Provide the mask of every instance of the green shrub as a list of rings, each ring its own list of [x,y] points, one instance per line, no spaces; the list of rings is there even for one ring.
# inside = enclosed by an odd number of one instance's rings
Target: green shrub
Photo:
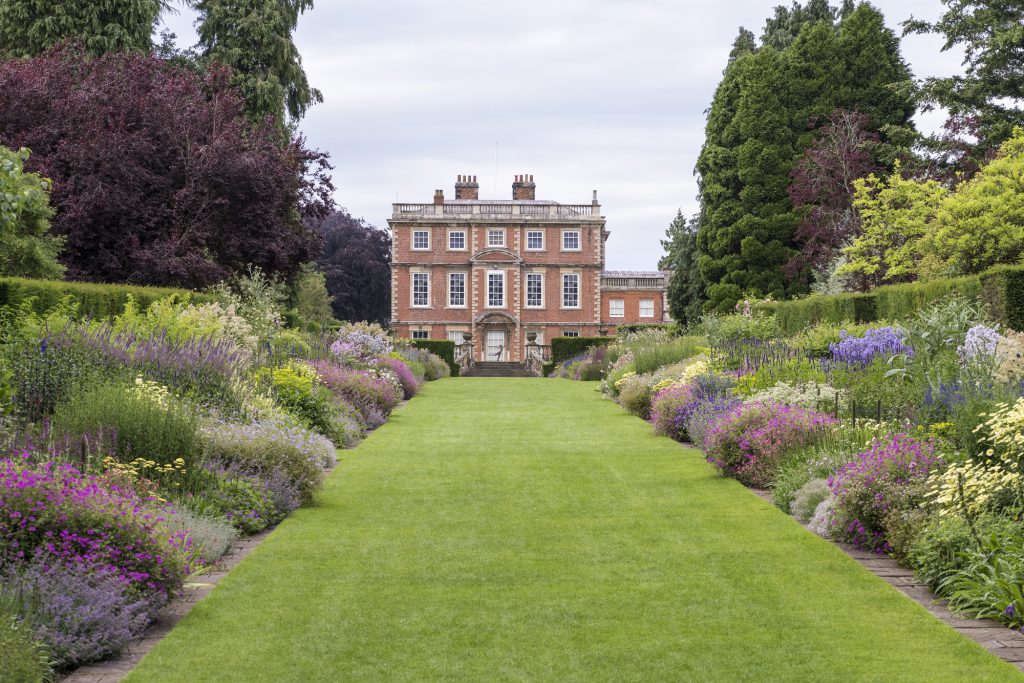
[[[45,648],[34,639],[29,627],[18,620],[16,607],[12,602],[0,599],[0,672],[5,683],[42,683],[50,679],[50,671],[49,658]]]
[[[247,534],[254,534],[283,519],[285,513],[276,507],[270,491],[251,477],[240,476],[236,473],[215,471],[208,473],[207,486],[184,503],[193,512],[207,516],[224,518],[236,529]]]
[[[246,425],[218,422],[205,426],[202,432],[208,455],[211,459],[249,471],[268,476],[276,470],[283,471],[301,495],[303,504],[310,502],[322,483],[322,467],[333,465],[335,457],[334,448],[327,439],[303,429],[273,422],[263,422]]]
[[[260,381],[269,381],[278,404],[308,427],[329,438],[340,447],[352,446],[362,429],[357,411],[320,384],[314,370],[306,363],[294,362],[284,367],[273,369],[265,369],[260,372]]]
[[[53,433],[75,444],[97,439],[100,434],[112,435],[114,454],[119,462],[128,463],[139,458],[167,467],[172,467],[179,458],[184,461],[184,474],[177,468],[162,474],[155,470],[146,476],[155,479],[166,478],[169,486],[182,485],[188,487],[196,483],[194,475],[202,455],[202,446],[199,436],[197,415],[189,407],[172,396],[146,390],[157,386],[152,383],[143,383],[130,387],[118,384],[105,384],[76,394],[56,408],[53,420]]]
[[[583,354],[592,347],[600,345],[606,345],[615,339],[612,337],[581,337],[556,337],[551,340],[551,361],[556,365],[576,356]]]
[[[458,376],[460,369],[459,365],[455,362],[455,342],[447,340],[419,339],[412,341],[413,346],[429,351],[444,360],[448,365],[451,371],[451,376]]]
[[[704,351],[704,341],[698,337],[681,337],[671,342],[637,349],[634,353],[633,367],[638,374],[646,374],[654,372],[660,368],[688,359]]]
[[[778,337],[780,331],[777,318],[758,311],[752,315],[734,314],[721,316],[709,315],[704,317],[701,324],[705,331],[709,342],[713,345],[718,345],[751,340],[767,341]]]
[[[625,381],[618,395],[618,401],[626,411],[644,419],[648,419],[650,415],[652,392],[646,381],[638,377],[631,377]]]

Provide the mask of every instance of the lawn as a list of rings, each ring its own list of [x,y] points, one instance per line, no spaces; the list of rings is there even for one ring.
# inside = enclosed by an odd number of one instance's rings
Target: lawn
[[[506,681],[1014,681],[1024,676],[930,616],[925,610],[737,483],[714,474],[698,453],[651,433],[650,426],[600,397],[593,384],[557,380],[479,379],[435,381],[355,450],[345,451],[317,506],[294,513],[137,666],[128,681]]]

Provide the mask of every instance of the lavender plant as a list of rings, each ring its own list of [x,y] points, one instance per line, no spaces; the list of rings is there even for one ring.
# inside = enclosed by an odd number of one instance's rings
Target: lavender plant
[[[144,630],[155,614],[155,605],[145,598],[140,598],[116,572],[53,559],[42,554],[26,564],[10,568],[4,573],[0,599],[14,605],[20,618],[31,631],[36,639],[45,645],[57,668],[69,668],[117,654]]]

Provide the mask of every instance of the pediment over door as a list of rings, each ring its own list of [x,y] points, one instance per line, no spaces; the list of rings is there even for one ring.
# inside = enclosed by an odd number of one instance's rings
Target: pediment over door
[[[508,314],[501,312],[493,311],[491,312],[486,312],[479,315],[474,319],[474,323],[478,325],[495,324],[499,324],[506,325],[510,324],[514,325],[516,322],[515,318]]]
[[[480,251],[469,260],[473,263],[523,263],[523,259],[512,251],[502,248],[491,248]]]

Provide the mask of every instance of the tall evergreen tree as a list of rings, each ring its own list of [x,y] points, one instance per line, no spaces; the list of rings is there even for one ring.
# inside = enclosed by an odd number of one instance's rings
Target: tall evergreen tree
[[[879,154],[891,165],[898,147],[906,147],[913,134],[909,119],[913,112],[908,96],[897,93],[893,84],[909,82],[910,74],[899,53],[899,40],[885,25],[881,14],[867,3],[844,5],[839,13],[820,0],[812,0],[805,5],[779,9],[767,23],[761,46],[751,50],[738,39],[708,114],[705,145],[697,164],[700,181],[701,218],[698,239],[700,269],[708,286],[708,310],[728,311],[742,295],[785,297],[806,291],[806,278],[787,278],[782,267],[802,247],[795,234],[801,219],[787,193],[794,164],[815,138],[814,129],[839,107],[865,113],[870,131],[880,133]]]
[[[994,150],[1012,135],[1014,127],[1024,125],[1024,5],[1018,0],[941,0],[947,9],[935,23],[912,19],[904,23],[904,33],[935,33],[944,37],[943,51],[957,47],[963,50],[965,73],[961,76],[926,79],[921,85],[922,95],[928,107],[938,105],[949,110],[950,120],[947,129],[953,132],[954,139],[959,138],[958,132],[966,132],[977,140],[973,151],[964,157],[968,162],[966,170],[974,170],[987,153]],[[942,148],[942,140],[932,140],[933,145]]]
[[[672,271],[667,290],[669,312],[673,319],[682,326],[691,325],[699,321],[706,296],[704,282],[697,263],[697,237],[699,218],[695,217],[687,220],[679,210],[666,231],[666,239],[661,241],[666,253],[659,262],[659,269]]]
[[[313,7],[313,0],[187,0],[199,13],[198,25],[199,45],[205,60],[226,64],[233,69],[232,84],[238,87],[245,101],[247,116],[254,121],[261,121],[269,117],[283,125],[286,113],[293,121],[301,118],[309,107],[322,101],[321,91],[310,87],[292,36],[301,14]]]
[[[96,55],[121,51],[149,51],[152,47],[152,35],[161,11],[166,7],[166,0],[108,0],[102,1],[0,0],[0,57],[11,58],[33,57],[62,42],[79,41],[89,54]]]

